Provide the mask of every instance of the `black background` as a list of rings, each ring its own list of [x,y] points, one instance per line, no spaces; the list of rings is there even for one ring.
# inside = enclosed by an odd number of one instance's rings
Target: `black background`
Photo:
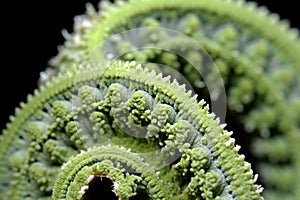
[[[19,101],[26,101],[27,94],[32,93],[36,87],[39,76],[39,72],[43,70],[47,65],[48,60],[57,54],[57,46],[63,44],[64,39],[60,31],[65,28],[72,33],[73,19],[74,16],[84,13],[86,0],[63,0],[57,1],[51,0],[44,0],[42,1],[13,1],[0,3],[1,15],[0,21],[1,33],[1,55],[0,98],[0,131],[5,127],[5,123],[9,121],[9,115],[14,115],[14,108],[19,105]],[[300,7],[297,1],[292,0],[288,1],[279,0],[275,1],[269,0],[258,0],[259,5],[264,5],[272,12],[278,13],[281,19],[290,19],[291,27],[300,28],[300,13],[299,15]],[[99,0],[89,0],[95,7]]]

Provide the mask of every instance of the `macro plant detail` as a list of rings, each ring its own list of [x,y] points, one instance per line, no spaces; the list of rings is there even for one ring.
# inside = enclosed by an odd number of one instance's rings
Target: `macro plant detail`
[[[63,32],[67,42],[60,48],[59,54],[51,60],[51,66],[45,70],[33,95],[29,95],[26,103],[21,103],[0,138],[0,197],[6,199],[93,199],[105,196],[109,199],[246,199],[297,199],[300,195],[300,174],[299,119],[297,115],[300,111],[299,85],[300,59],[300,42],[297,30],[290,29],[287,22],[281,21],[267,10],[241,0],[202,0],[186,2],[181,0],[133,0],[112,2],[100,1],[98,11],[88,3],[86,14],[75,18],[74,33]],[[243,137],[250,141],[241,146],[236,145]],[[255,164],[247,162],[247,156],[255,158]],[[245,156],[240,151],[247,152]]]

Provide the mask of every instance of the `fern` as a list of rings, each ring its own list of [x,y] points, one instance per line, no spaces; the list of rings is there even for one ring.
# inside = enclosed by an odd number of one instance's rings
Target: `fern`
[[[60,48],[59,54],[50,61],[51,66],[45,70],[38,89],[28,96],[26,104],[22,102],[0,138],[0,196],[7,199],[93,199],[108,191],[112,199],[254,199],[297,199],[299,192],[300,159],[299,153],[299,119],[296,114],[300,111],[299,87],[300,47],[298,33],[289,29],[285,22],[279,20],[264,9],[243,1],[205,0],[187,2],[180,0],[166,1],[133,0],[129,2],[119,1],[113,4],[104,1],[99,3],[99,12],[88,3],[86,14],[75,18],[74,33],[63,33],[67,41]],[[235,138],[249,137],[249,144],[241,147],[235,144]],[[246,161],[248,156],[256,158],[255,167]],[[258,172],[263,189],[257,182],[257,175],[253,174],[253,170]],[[226,108],[227,99],[227,119],[228,127],[224,124]],[[239,152],[240,148],[247,153],[246,157]],[[106,185],[111,185],[110,189],[104,189]]]

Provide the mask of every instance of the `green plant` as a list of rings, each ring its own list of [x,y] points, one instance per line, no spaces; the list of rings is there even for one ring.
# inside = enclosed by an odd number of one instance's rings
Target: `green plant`
[[[77,18],[72,35],[65,33],[66,41],[40,81],[40,88],[28,97],[28,102],[16,109],[16,114],[3,132],[0,143],[0,196],[6,199],[81,199],[94,199],[98,187],[104,188],[101,195],[106,192],[114,199],[261,199],[262,188],[255,183],[257,178],[252,172],[251,166],[238,151],[240,147],[235,145],[234,137],[251,137],[249,155],[257,159],[256,171],[260,174],[264,190],[263,196],[269,199],[296,199],[299,195],[300,158],[297,154],[299,150],[299,120],[296,115],[300,110],[299,91],[300,45],[298,35],[264,9],[242,1],[203,0],[187,2],[180,0],[166,1],[137,0],[129,2],[120,1],[113,4],[101,1],[99,13],[88,4],[86,15]],[[214,109],[213,105],[227,105],[221,100],[226,90],[228,104],[227,129],[209,110],[216,111],[217,117],[225,117],[223,112]],[[208,105],[202,99],[212,102]]]

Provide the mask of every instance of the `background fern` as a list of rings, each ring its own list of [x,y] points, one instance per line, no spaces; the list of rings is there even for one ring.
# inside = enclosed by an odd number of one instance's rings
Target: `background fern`
[[[65,0],[61,1],[57,0],[52,1],[48,0],[36,2],[16,0],[17,1],[9,1],[1,2],[1,8],[10,10],[11,15],[16,16],[13,18],[2,12],[0,15],[3,20],[2,26],[5,31],[2,32],[4,39],[10,42],[2,44],[3,51],[0,58],[6,63],[10,63],[10,67],[7,67],[1,72],[2,76],[9,77],[14,80],[8,86],[6,79],[0,79],[0,88],[5,97],[0,99],[1,105],[5,105],[2,109],[0,115],[0,130],[2,130],[7,122],[8,116],[14,114],[14,110],[20,101],[24,101],[29,93],[31,93],[36,87],[40,72],[44,70],[50,58],[57,54],[57,46],[63,44],[64,39],[61,33],[61,29],[67,29],[70,33],[72,30],[74,16],[85,12],[85,6],[86,0]],[[300,4],[296,1],[285,1],[281,0],[277,1],[267,0],[251,0],[251,2],[256,2],[260,5],[266,6],[271,12],[279,14],[281,19],[286,19],[290,21],[292,27],[300,29],[299,13],[296,11],[300,10]],[[99,0],[89,0],[93,5],[97,5]],[[44,23],[41,23],[36,20],[37,16]],[[37,49],[34,53],[27,48]]]
[[[0,14],[2,21],[3,32],[1,33],[2,37],[9,42],[2,44],[3,51],[0,58],[11,66],[3,68],[1,74],[6,77],[13,79],[8,86],[6,79],[0,79],[0,88],[5,97],[0,99],[1,105],[6,105],[1,109],[0,118],[0,130],[2,130],[7,122],[8,116],[14,114],[14,110],[20,101],[25,101],[27,94],[31,93],[36,87],[39,74],[47,65],[48,60],[57,54],[57,46],[63,44],[64,39],[61,33],[61,29],[67,29],[70,33],[72,30],[74,16],[85,12],[85,3],[90,2],[94,5],[98,4],[99,0],[78,0],[74,1],[70,0],[53,0],[37,1],[39,2],[15,0],[16,1],[5,1],[0,3],[1,9],[7,9],[15,17],[13,18],[4,13]],[[276,1],[270,0],[251,0],[251,2],[256,2],[260,5],[266,6],[271,12],[279,14],[281,19],[286,19],[290,21],[292,27],[300,29],[299,13],[300,5],[297,1],[288,1],[280,0]],[[35,52],[29,51],[28,47],[36,50]],[[42,23],[36,20],[38,17]]]

